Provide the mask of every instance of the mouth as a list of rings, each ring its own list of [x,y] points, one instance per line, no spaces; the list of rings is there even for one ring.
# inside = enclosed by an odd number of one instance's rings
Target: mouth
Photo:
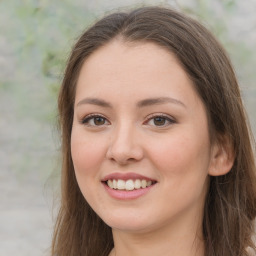
[[[115,190],[130,191],[147,188],[148,187],[152,186],[157,182],[152,180],[138,179],[134,179],[136,180],[130,179],[126,180],[120,179],[110,179],[102,182],[108,186],[108,187]]]
[[[115,190],[126,191],[131,191],[144,189],[152,186],[157,183],[157,181],[141,175],[134,173],[114,173],[105,177],[102,181],[105,185],[111,189]]]

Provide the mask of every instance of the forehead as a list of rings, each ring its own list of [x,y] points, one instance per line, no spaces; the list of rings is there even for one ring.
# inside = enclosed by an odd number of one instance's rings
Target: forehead
[[[127,69],[132,66],[135,69],[142,66],[145,70],[148,67],[153,67],[153,64],[157,62],[157,64],[167,65],[171,62],[179,62],[175,55],[168,50],[152,42],[126,42],[121,39],[116,39],[111,41],[105,45],[101,47],[91,54],[85,61],[83,65],[83,71],[88,68],[89,65],[92,68],[99,67],[104,68],[105,71],[110,70],[114,72],[118,72],[120,67],[120,69],[124,68],[123,63]],[[118,67],[116,67],[116,70],[112,70],[112,66],[118,64]],[[160,67],[163,68],[163,66]]]
[[[175,55],[154,43],[149,42],[127,43],[120,40],[113,40],[113,41],[95,51],[89,57],[84,63],[80,72],[78,80],[77,89],[83,87],[88,90],[92,89],[96,90],[100,87],[102,89],[106,87],[110,87],[114,85],[118,85],[118,90],[129,89],[134,89],[139,91],[143,84],[147,84],[147,89],[149,90],[163,88],[163,84],[167,85],[178,84],[186,84],[191,87],[192,83],[186,73],[181,66]],[[182,89],[182,86],[177,86],[181,89]]]

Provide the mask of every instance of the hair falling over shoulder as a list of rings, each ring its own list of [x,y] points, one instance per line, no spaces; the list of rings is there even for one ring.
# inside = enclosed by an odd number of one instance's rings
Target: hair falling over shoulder
[[[73,118],[73,109],[77,79],[82,65],[89,55],[118,36],[123,40],[129,42],[152,42],[174,53],[193,83],[197,92],[204,104],[208,115],[209,131],[213,141],[224,144],[227,139],[232,146],[235,156],[234,164],[230,172],[222,176],[210,177],[210,183],[204,209],[204,216],[202,225],[205,243],[205,256],[243,256],[256,255],[255,244],[253,240],[254,232],[254,223],[256,215],[256,180],[255,157],[255,143],[246,116],[235,74],[226,53],[209,31],[193,19],[172,9],[160,7],[145,7],[126,12],[117,12],[103,18],[83,33],[73,48],[67,64],[58,100],[60,129],[62,144],[62,166],[61,203],[55,226],[52,244],[52,256],[107,256],[113,247],[113,241],[111,229],[101,220],[88,204],[81,193],[75,175],[71,155],[70,142]]]

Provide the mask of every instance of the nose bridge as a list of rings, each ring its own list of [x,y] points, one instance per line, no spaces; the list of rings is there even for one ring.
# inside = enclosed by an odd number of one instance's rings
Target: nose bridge
[[[123,121],[121,121],[115,128],[112,137],[112,144],[111,146],[113,150],[115,150],[120,153],[122,152],[128,154],[136,144],[136,134],[135,127],[129,121],[125,120]]]
[[[140,160],[143,154],[143,152],[138,140],[138,133],[137,129],[135,125],[132,121],[125,120],[121,120],[116,126],[113,130],[112,135],[111,133],[110,143],[108,151],[108,158],[120,163],[126,163],[129,159],[129,161],[134,160]]]

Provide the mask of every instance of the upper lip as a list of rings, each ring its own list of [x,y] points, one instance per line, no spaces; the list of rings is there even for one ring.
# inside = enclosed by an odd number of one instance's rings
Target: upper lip
[[[122,173],[116,172],[105,176],[102,180],[104,182],[108,180],[114,180],[112,179],[119,180],[117,179],[125,180],[125,181],[130,179],[135,180],[137,179],[149,181],[157,181],[153,179],[136,173]]]

